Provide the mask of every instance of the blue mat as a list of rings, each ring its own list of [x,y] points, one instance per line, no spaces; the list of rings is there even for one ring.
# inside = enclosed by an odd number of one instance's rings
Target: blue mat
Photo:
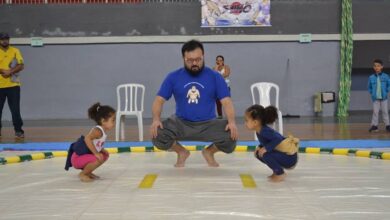
[[[369,140],[364,140],[304,140],[300,142],[301,147],[309,147],[332,148],[390,148],[390,140]],[[59,151],[68,150],[69,146],[72,142],[43,142],[41,143],[20,143],[4,144],[0,144],[0,151],[6,150],[13,151]],[[105,142],[105,148],[114,147],[144,146],[150,146],[154,145],[148,141],[146,142]],[[260,144],[256,141],[240,141],[236,144],[241,145],[247,145],[251,146]],[[184,145],[207,145],[211,143],[205,142],[180,142]]]

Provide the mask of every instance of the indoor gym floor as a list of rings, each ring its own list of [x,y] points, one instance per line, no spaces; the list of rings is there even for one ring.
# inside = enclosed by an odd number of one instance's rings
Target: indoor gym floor
[[[199,151],[194,151],[188,160],[185,168],[174,168],[175,154],[165,152],[153,152],[112,154],[108,162],[95,172],[103,178],[92,183],[81,183],[77,177],[78,171],[72,169],[68,172],[63,171],[64,157],[20,163],[0,165],[0,219],[123,219],[315,219],[390,219],[390,214],[390,184],[389,160],[385,160],[361,157],[326,154],[311,154],[299,153],[299,164],[295,170],[289,171],[285,182],[275,184],[267,181],[267,176],[271,174],[270,170],[254,158],[252,152],[236,152],[230,155],[218,154],[217,159],[222,166],[218,168],[208,168]],[[384,132],[376,134],[367,134],[367,124],[364,118],[345,124],[340,124],[328,119],[316,123],[316,119],[302,118],[285,121],[286,129],[297,128],[294,135],[308,137],[303,139],[342,139],[340,131],[351,137],[344,139],[371,139],[372,143],[381,138],[386,145],[389,134]],[[78,124],[69,122],[49,122],[32,122],[26,127],[27,135],[25,146],[30,146],[32,142],[71,141],[83,132],[90,128],[88,122]],[[12,151],[4,149],[0,153],[0,157],[34,153],[30,151]],[[390,152],[390,144],[387,146],[368,146],[370,150]],[[241,130],[240,137],[252,138],[252,133]],[[42,136],[48,139],[34,137],[32,132],[40,130]],[[307,135],[299,135],[302,130],[308,131]],[[135,139],[136,134],[131,134],[127,139]],[[130,131],[135,131],[135,125],[130,125]],[[354,136],[358,131],[365,136]],[[321,134],[332,138],[322,138]],[[72,128],[78,132],[69,132]],[[4,131],[3,140],[7,139]],[[345,147],[360,147],[356,145]],[[48,124],[43,126],[38,123]],[[353,140],[355,144],[360,142]]]

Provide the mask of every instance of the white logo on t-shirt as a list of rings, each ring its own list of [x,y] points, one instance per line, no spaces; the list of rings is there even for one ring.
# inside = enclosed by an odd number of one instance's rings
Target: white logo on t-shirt
[[[194,86],[192,86],[189,90],[187,94],[188,101],[189,105],[190,103],[194,103],[198,104],[198,99],[200,99],[200,93],[198,89]]]

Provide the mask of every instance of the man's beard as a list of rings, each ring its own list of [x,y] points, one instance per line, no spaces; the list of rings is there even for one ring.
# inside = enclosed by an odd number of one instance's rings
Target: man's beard
[[[8,48],[9,44],[7,43],[3,43],[0,45],[4,48]]]
[[[201,67],[197,65],[192,65],[191,68],[188,68],[185,64],[184,66],[188,73],[189,72],[192,76],[196,76],[198,75],[202,72],[204,68],[204,63]]]

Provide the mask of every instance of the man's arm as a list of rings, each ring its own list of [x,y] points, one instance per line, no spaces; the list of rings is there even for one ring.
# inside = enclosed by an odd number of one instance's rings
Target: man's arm
[[[1,74],[6,78],[10,77],[10,76],[19,72],[23,70],[24,68],[24,64],[18,64],[13,68],[12,68],[9,70],[1,70]]]
[[[7,78],[23,70],[24,68],[24,63],[22,55],[18,49],[16,49],[15,54],[15,58],[17,62],[16,66],[12,67],[10,65],[10,69],[8,70],[0,70],[0,74],[1,73],[3,77]]]
[[[226,115],[227,116],[228,124],[226,127],[226,130],[230,130],[231,133],[231,137],[233,140],[237,140],[238,139],[238,135],[237,128],[235,120],[235,112],[231,97],[226,97],[220,100]]]
[[[163,126],[161,122],[161,114],[163,106],[164,102],[165,104],[165,100],[163,97],[159,96],[157,96],[154,101],[152,107],[152,112],[153,120],[152,124],[150,128],[150,132],[153,138],[157,137],[157,132],[159,127],[162,128],[163,128]]]
[[[18,73],[24,69],[24,64],[18,64],[13,68],[11,70],[11,75]]]

